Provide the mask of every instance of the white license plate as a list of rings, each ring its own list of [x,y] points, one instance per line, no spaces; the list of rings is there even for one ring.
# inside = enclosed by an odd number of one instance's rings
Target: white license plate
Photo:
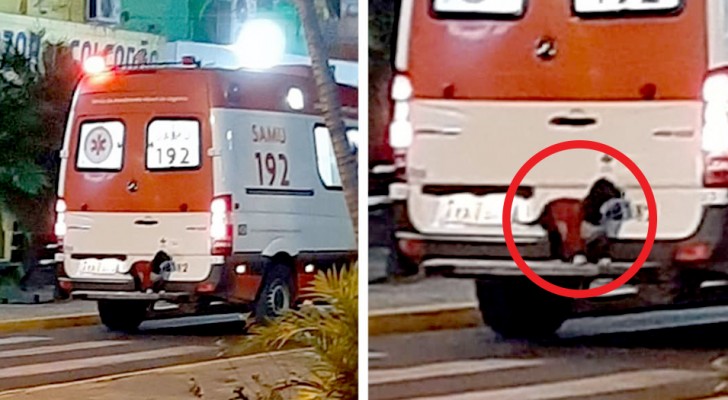
[[[115,274],[124,263],[123,261],[115,259],[81,259],[78,272],[82,274],[99,275],[108,275]]]
[[[502,215],[505,198],[505,194],[498,193],[482,196],[477,196],[470,194],[461,194],[449,196],[441,200],[439,211],[439,222],[444,225],[474,225],[478,226],[485,225],[502,225]],[[521,207],[520,204],[524,203],[524,198],[516,197],[513,203],[512,221],[523,221],[528,219],[528,207]]]
[[[649,221],[649,209],[647,204],[641,203],[633,203],[631,208],[631,212],[634,220],[645,223]]]

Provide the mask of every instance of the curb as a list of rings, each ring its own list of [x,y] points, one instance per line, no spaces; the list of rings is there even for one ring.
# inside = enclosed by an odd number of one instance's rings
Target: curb
[[[86,313],[84,314],[78,314],[62,315],[50,317],[41,317],[37,318],[0,321],[0,332],[16,332],[34,330],[39,330],[63,328],[97,325],[101,322],[97,313]]]
[[[421,306],[369,311],[369,337],[393,334],[413,333],[438,330],[462,329],[482,326],[482,320],[476,303],[459,303],[435,306]]]

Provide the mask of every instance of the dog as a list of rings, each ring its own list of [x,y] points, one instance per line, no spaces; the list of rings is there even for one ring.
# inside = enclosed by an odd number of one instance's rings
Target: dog
[[[541,224],[548,233],[552,257],[575,264],[598,263],[606,263],[610,258],[610,235],[616,235],[610,221],[627,219],[629,215],[623,215],[626,211],[622,191],[606,179],[600,179],[592,187],[587,195],[583,200],[575,199],[560,199],[548,204],[540,220]],[[613,214],[622,212],[619,216]]]

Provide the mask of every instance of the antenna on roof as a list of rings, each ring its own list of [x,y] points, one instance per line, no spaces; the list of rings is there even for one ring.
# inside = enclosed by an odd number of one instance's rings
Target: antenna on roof
[[[201,61],[197,60],[194,56],[183,56],[181,61],[175,62],[149,62],[137,64],[121,64],[114,66],[114,69],[119,70],[136,70],[157,69],[163,67],[172,67],[195,68],[202,68]]]

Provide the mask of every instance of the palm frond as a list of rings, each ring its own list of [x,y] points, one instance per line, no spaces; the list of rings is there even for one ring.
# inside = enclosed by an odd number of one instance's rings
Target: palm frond
[[[325,308],[312,305],[305,305],[298,310],[291,311],[269,324],[256,326],[251,329],[252,339],[247,345],[277,350],[289,343],[310,348],[313,355],[312,360],[308,366],[308,376],[287,381],[286,387],[296,389],[300,398],[311,399],[333,399],[348,400],[357,398],[358,382],[358,271],[355,265],[321,272],[316,275],[310,287],[303,289],[307,298],[317,304],[326,304]]]

